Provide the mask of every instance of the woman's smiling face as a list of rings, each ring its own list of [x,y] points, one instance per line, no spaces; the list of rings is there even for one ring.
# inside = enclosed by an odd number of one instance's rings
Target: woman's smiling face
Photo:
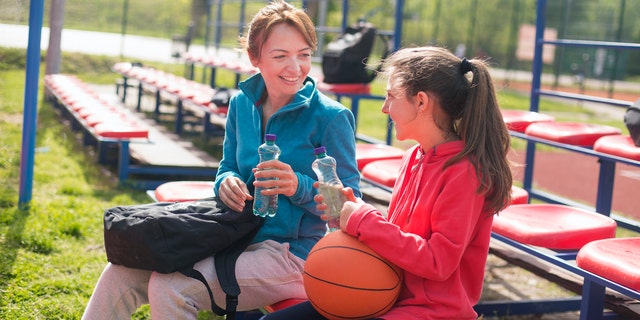
[[[262,46],[259,58],[252,58],[252,63],[259,68],[262,75],[265,81],[269,96],[274,97],[295,95],[302,85],[311,68],[311,63],[312,49],[303,36],[297,29],[285,23],[281,23],[273,27],[269,36]]]

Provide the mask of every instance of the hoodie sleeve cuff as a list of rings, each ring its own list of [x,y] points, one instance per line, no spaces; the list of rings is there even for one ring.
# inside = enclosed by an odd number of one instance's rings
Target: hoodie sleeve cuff
[[[384,218],[378,209],[373,206],[369,204],[363,204],[351,213],[347,221],[346,228],[346,232],[351,235],[356,237],[360,237],[360,231],[361,226],[367,218],[371,214]]]

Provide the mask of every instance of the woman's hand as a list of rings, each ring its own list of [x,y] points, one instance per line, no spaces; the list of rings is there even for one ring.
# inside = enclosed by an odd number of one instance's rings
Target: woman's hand
[[[298,187],[298,177],[291,167],[291,166],[278,160],[270,160],[258,164],[253,170],[255,178],[254,185],[257,188],[264,188],[261,194],[270,195],[282,194],[289,197],[294,195]],[[273,179],[271,180],[258,180],[260,179]]]
[[[240,178],[234,176],[230,176],[222,181],[218,190],[220,199],[231,209],[239,212],[243,211],[245,204],[245,200],[252,200],[253,196],[250,194],[248,189],[245,183]]]

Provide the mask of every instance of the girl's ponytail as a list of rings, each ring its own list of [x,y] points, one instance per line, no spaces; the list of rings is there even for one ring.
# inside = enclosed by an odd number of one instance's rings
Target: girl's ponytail
[[[468,73],[471,73],[468,89],[461,116],[458,121],[458,134],[465,143],[465,149],[457,158],[468,156],[476,167],[476,171],[482,184],[481,191],[486,193],[487,207],[492,212],[500,211],[510,203],[510,193],[512,182],[511,167],[506,155],[510,148],[510,137],[502,116],[497,100],[493,84],[488,67],[484,61],[475,59],[470,61],[463,59],[460,64],[461,76],[468,80]]]

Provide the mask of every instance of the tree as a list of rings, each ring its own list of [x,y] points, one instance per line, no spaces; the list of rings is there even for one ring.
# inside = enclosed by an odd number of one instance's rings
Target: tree
[[[193,33],[193,37],[198,37],[203,35],[203,29],[209,27],[204,25],[206,20],[207,11],[208,7],[213,5],[215,1],[213,0],[192,0],[191,17],[191,22],[193,23],[194,27]],[[216,1],[222,1],[218,0]]]
[[[61,36],[64,20],[64,14],[65,0],[52,0],[51,2],[49,28],[50,29],[49,40],[45,63],[46,63],[46,67],[45,74],[54,74],[59,73],[61,61]]]

